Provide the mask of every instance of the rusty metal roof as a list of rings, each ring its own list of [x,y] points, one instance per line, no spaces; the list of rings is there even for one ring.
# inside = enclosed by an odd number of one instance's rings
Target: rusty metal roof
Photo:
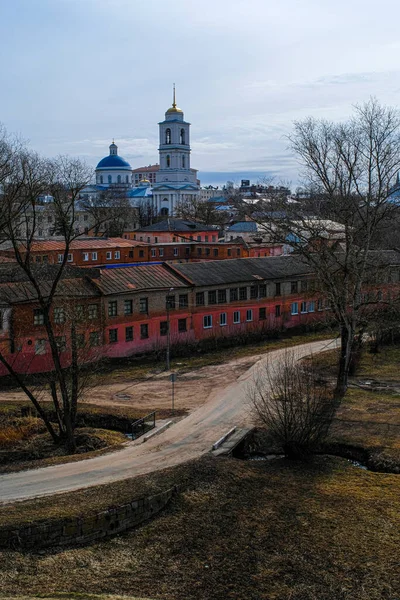
[[[238,283],[300,276],[311,272],[311,268],[304,263],[299,257],[289,256],[281,256],[277,257],[255,258],[247,258],[190,263],[173,263],[168,266],[192,283],[199,286]]]
[[[147,246],[147,244],[143,242],[121,238],[86,238],[84,239],[76,239],[71,242],[70,247],[70,251],[90,249],[89,250],[128,248],[135,246]],[[33,252],[62,251],[65,249],[65,240],[45,240],[43,241],[37,240],[32,243],[30,250]],[[24,252],[24,247],[21,247],[20,251]]]
[[[67,299],[70,298],[87,298],[100,296],[100,292],[96,288],[90,281],[83,279],[76,278],[74,279],[63,279],[58,283],[55,297]],[[17,303],[31,302],[37,300],[38,296],[36,291],[31,282],[24,282],[4,283],[0,284],[0,302],[5,302],[10,304]],[[51,281],[40,281],[40,288],[44,298],[48,295],[51,289]]]
[[[174,274],[168,267],[163,264],[158,264],[148,265],[144,264],[139,266],[114,269],[102,269],[100,279],[95,282],[105,295],[144,290],[150,290],[176,288],[183,288],[188,286],[178,274]]]

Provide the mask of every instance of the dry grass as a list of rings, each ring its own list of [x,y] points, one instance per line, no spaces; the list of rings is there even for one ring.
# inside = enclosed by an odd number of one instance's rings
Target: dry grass
[[[56,590],[67,593],[89,592],[122,594],[133,591],[140,596],[170,600],[394,600],[400,596],[400,581],[398,577],[398,556],[400,521],[400,480],[397,476],[366,472],[351,466],[342,459],[319,458],[309,464],[292,463],[287,461],[253,462],[205,458],[193,464],[189,484],[169,508],[153,521],[138,529],[105,542],[86,547],[60,550],[50,549],[40,554],[9,552],[0,553],[1,594],[35,594],[46,589],[48,596]]]

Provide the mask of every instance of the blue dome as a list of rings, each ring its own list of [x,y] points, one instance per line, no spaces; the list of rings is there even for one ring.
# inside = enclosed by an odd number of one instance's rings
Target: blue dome
[[[125,160],[119,156],[115,154],[116,155],[111,155],[107,156],[100,161],[97,166],[95,170],[104,169],[111,169],[109,168],[128,170],[132,170],[131,165]]]

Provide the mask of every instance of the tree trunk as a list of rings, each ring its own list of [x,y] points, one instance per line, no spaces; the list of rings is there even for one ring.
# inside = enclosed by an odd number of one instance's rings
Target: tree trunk
[[[341,346],[340,351],[339,366],[335,391],[335,398],[340,401],[344,396],[347,390],[348,384],[348,378],[350,366],[351,355],[354,337],[354,333],[349,326],[342,324],[340,328],[341,336]]]

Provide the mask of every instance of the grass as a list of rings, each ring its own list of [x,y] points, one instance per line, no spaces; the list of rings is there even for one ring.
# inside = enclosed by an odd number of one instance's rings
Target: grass
[[[38,553],[0,552],[1,594],[35,594],[46,590],[49,596],[52,592],[122,594],[133,591],[140,596],[166,600],[349,600],[394,600],[399,597],[398,560],[400,521],[400,479],[394,475],[366,472],[352,466],[342,459],[320,457],[308,464],[286,461],[252,462],[206,457],[191,464],[191,472],[186,472],[186,484],[181,494],[159,517],[140,528],[107,541],[82,548],[52,549]]]
[[[34,600],[34,598],[39,598],[43,600],[112,600],[152,600],[148,598],[147,599],[123,595],[125,596],[106,595],[71,593],[65,594],[61,593],[59,594],[55,594],[51,596],[46,595],[28,596],[0,596],[3,600]]]

